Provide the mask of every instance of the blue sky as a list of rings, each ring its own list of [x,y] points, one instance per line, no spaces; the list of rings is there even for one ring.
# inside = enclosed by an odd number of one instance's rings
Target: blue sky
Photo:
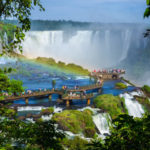
[[[43,5],[46,10],[45,12],[39,12],[36,8],[32,13],[32,19],[54,20],[67,20],[81,21],[102,22],[125,22],[144,23],[149,22],[150,19],[143,19],[143,14],[146,7],[146,0],[41,0],[41,1]]]

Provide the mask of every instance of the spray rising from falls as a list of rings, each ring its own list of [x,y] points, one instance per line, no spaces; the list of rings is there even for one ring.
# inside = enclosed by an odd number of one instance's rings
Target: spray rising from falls
[[[71,31],[73,32],[67,31],[32,31],[27,33],[26,36],[25,40],[23,44],[24,54],[29,57],[39,57],[37,56],[46,57],[52,57],[56,59],[57,60],[61,60],[67,62],[72,62],[83,66],[89,68],[100,68],[111,67],[111,66],[116,64],[127,57],[128,52],[133,45],[132,45],[134,42],[134,46],[140,46],[136,44],[135,43],[136,40],[136,43],[141,43],[141,39],[135,37],[138,37],[134,31],[130,29],[121,29],[123,30],[117,29],[111,29],[107,28],[109,29],[104,29],[101,31],[91,31],[93,30],[85,31]]]

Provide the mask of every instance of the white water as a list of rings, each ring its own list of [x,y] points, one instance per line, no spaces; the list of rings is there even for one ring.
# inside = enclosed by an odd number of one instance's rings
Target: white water
[[[107,29],[102,29],[102,31],[77,31],[73,33],[66,32],[62,31],[31,31],[26,34],[26,36],[25,40],[23,44],[24,54],[29,57],[52,57],[58,60],[64,61],[68,63],[71,62],[81,65],[90,69],[91,68],[103,68],[111,66],[126,58],[129,50],[131,47],[135,49],[139,45],[135,44],[136,43],[141,43],[142,39],[136,37],[138,37],[138,36],[134,34],[134,47],[133,46],[133,37],[133,30],[126,28],[119,30],[121,29],[113,29],[109,28]],[[142,43],[141,46],[143,46]],[[139,34],[141,33],[140,31]]]
[[[43,115],[41,118],[45,121],[51,120],[52,116],[53,115]]]
[[[124,38],[123,48],[123,52],[121,57],[120,60],[120,61],[124,60],[127,56],[130,45],[131,39],[131,32],[128,30],[127,30],[123,33],[122,34],[122,38]]]
[[[63,111],[63,108],[54,106],[54,113],[59,113]]]
[[[109,129],[110,124],[109,123],[111,120],[109,114],[105,113],[99,113],[93,116],[93,120],[96,126],[102,135],[105,134],[110,134]]]
[[[97,108],[85,107],[86,108],[78,109],[80,111],[84,111],[86,109],[90,109],[93,113],[93,121],[95,125],[99,131],[101,135],[107,134],[111,133],[109,131],[109,126],[111,126],[111,119],[109,114],[107,113],[99,113],[100,109]]]
[[[143,109],[141,104],[139,104],[139,102],[134,99],[134,95],[136,95],[140,96],[141,93],[139,92],[133,92],[129,94],[128,93],[122,94],[119,96],[122,97],[125,99],[125,104],[128,110],[129,115],[133,116],[134,117],[140,117],[138,118],[142,117],[143,113],[144,115],[144,109]]]
[[[20,111],[41,111],[41,110],[46,108],[47,107],[39,106],[20,106],[22,107],[18,107],[17,110]]]
[[[40,110],[45,109],[48,107],[40,106],[21,106],[16,109],[19,111],[42,111]],[[63,108],[58,107],[54,106],[54,113],[57,113],[62,112]]]

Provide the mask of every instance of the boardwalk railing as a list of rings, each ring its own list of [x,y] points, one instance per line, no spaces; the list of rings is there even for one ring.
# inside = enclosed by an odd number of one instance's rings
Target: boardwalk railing
[[[104,85],[102,84],[92,84],[94,85],[82,86],[76,89],[71,89],[67,91],[73,92],[84,91],[95,89],[100,88]]]
[[[27,93],[23,95],[24,94],[22,94],[18,96],[10,96],[4,98],[6,99],[0,101],[8,101],[15,100],[24,99],[32,97],[37,97],[49,95],[54,94],[64,95],[66,92],[80,92],[94,89],[101,88],[102,86],[102,84],[93,84],[95,85],[83,86],[82,86],[77,89],[72,89],[62,90],[64,89],[58,90],[54,90],[38,91],[32,92],[31,94],[27,94]]]
[[[80,94],[74,95],[66,95],[68,96],[61,98],[64,100],[73,100],[86,99],[90,99],[94,96],[92,92],[91,94],[81,95]]]
[[[44,96],[48,95],[53,94],[56,94],[63,95],[63,91],[61,90],[48,90],[44,91],[38,91],[40,92],[37,91],[33,92],[30,94],[23,94],[25,95],[22,94],[18,96],[9,96],[4,99],[5,101],[8,100],[15,100],[27,98],[34,97],[38,97],[46,95]]]

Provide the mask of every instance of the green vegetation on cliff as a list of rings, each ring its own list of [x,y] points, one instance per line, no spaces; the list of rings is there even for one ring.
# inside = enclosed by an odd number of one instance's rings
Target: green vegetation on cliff
[[[97,97],[94,99],[94,103],[96,107],[102,109],[107,112],[109,113],[112,118],[113,119],[117,117],[119,115],[123,113],[128,113],[128,112],[125,105],[124,98],[120,98],[119,96],[114,96],[110,94],[103,94],[105,95],[101,95]]]
[[[119,89],[123,89],[127,88],[127,85],[123,84],[125,83],[120,82],[118,83],[116,83],[115,88]]]
[[[89,71],[78,65],[72,63],[68,64],[66,64],[63,62],[59,61],[58,63],[52,58],[37,57],[39,58],[35,59],[35,61],[41,64],[44,64],[52,67],[56,67],[57,68],[65,71],[69,73],[73,73],[83,75],[88,75],[89,73]]]
[[[70,131],[74,133],[75,134],[82,133],[87,137],[92,137],[94,136],[96,132],[95,130],[95,126],[93,122],[92,116],[92,112],[89,110],[84,110],[83,112],[76,110],[67,110],[63,111],[64,112],[54,114],[53,118],[52,119],[58,123],[59,127],[60,128],[66,131]]]

